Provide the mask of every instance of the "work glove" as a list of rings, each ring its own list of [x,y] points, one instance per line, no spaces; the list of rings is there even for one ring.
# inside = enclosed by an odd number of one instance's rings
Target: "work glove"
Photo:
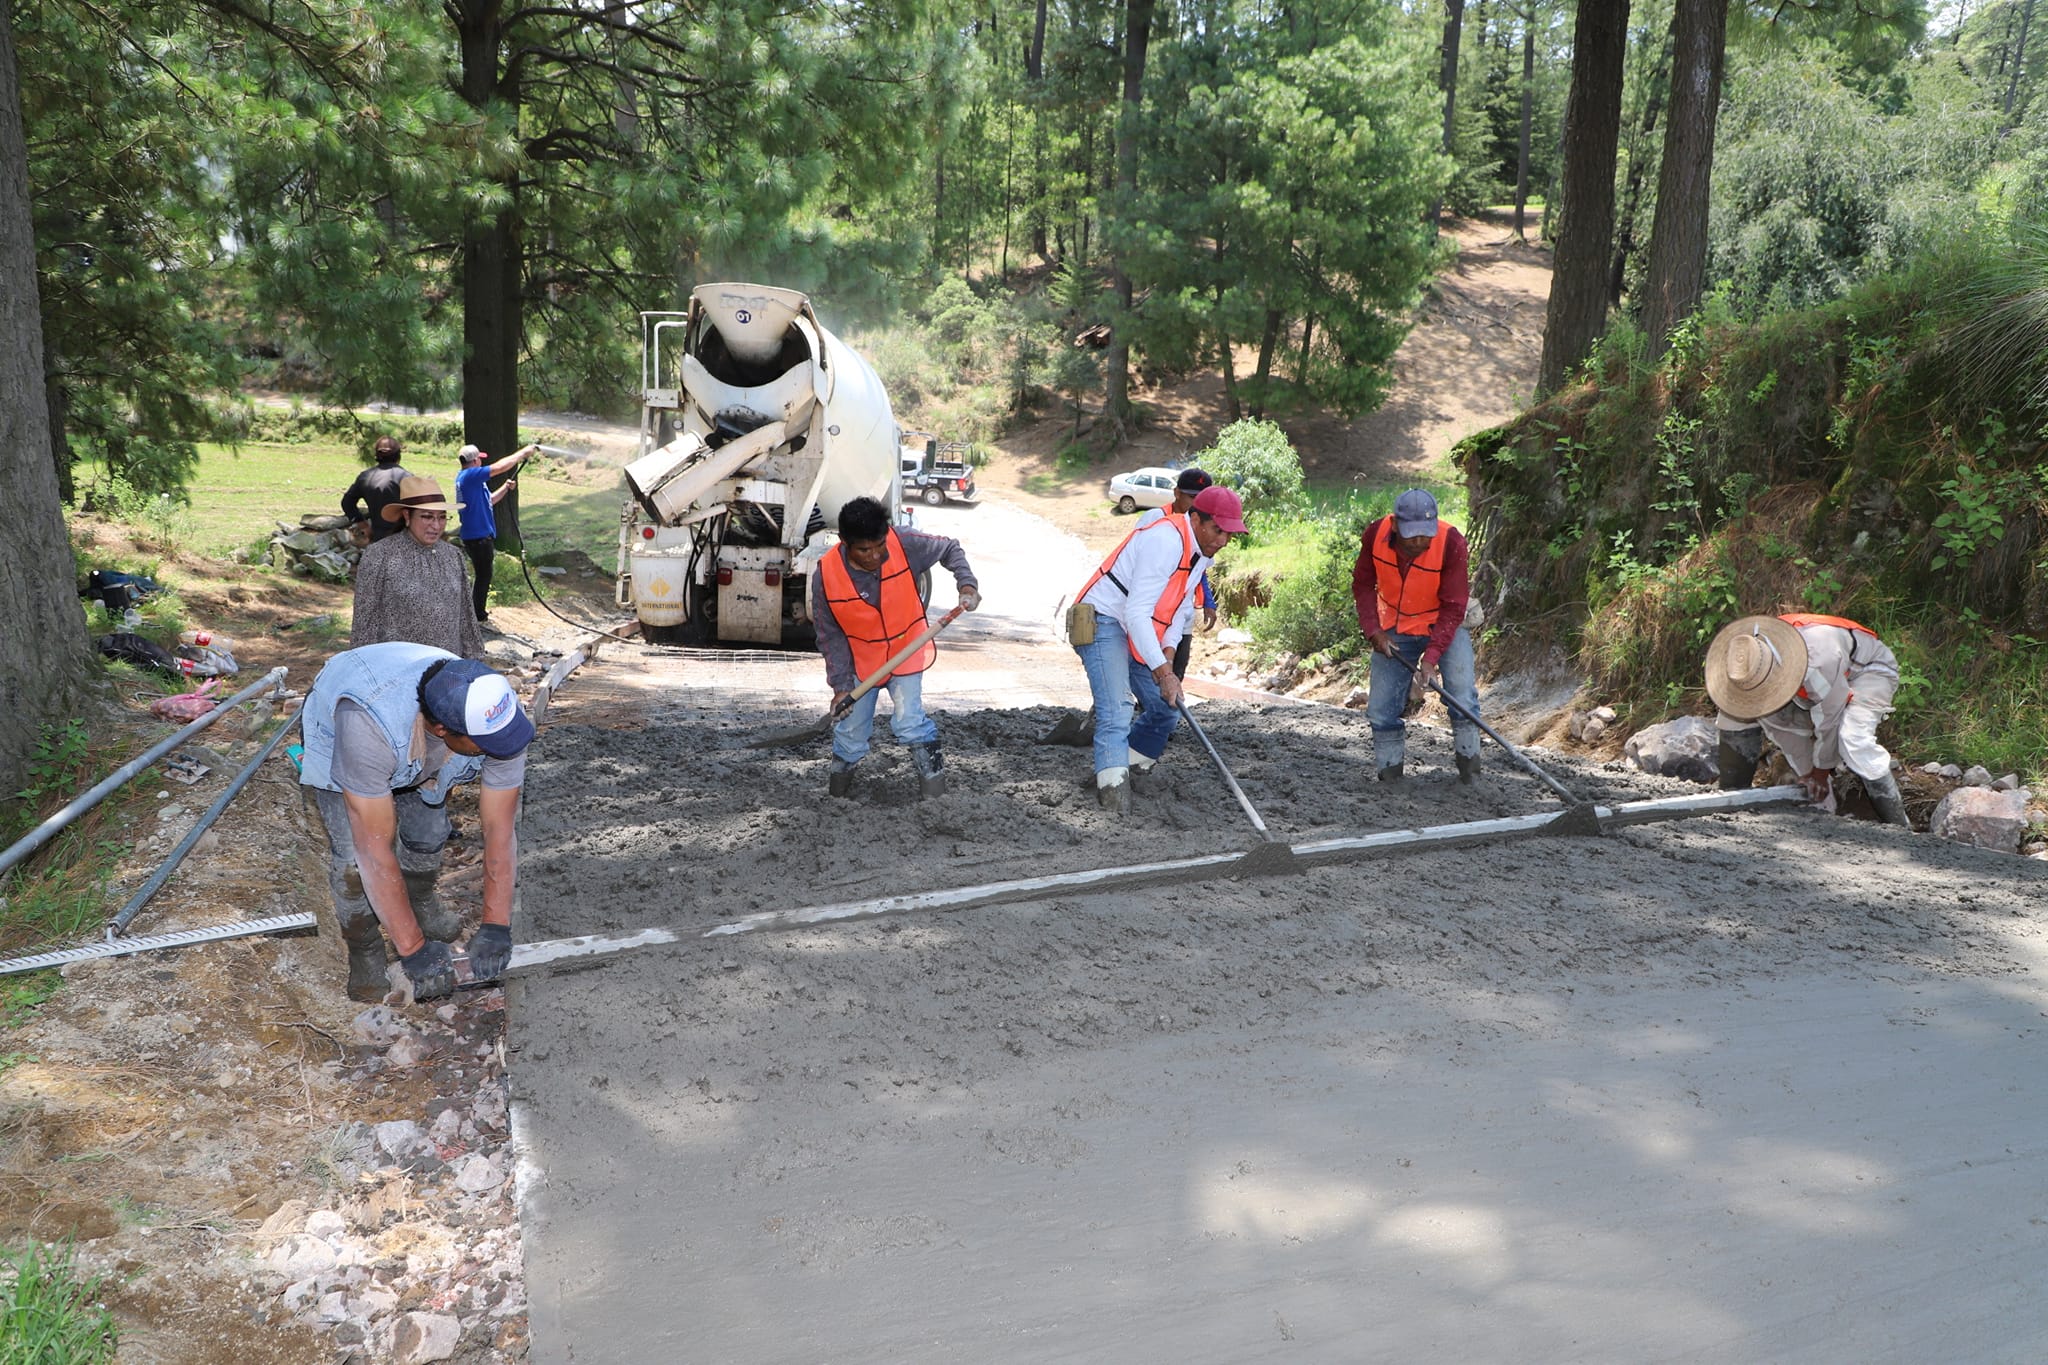
[[[958,600],[963,610],[970,613],[976,611],[981,603],[981,595],[976,587],[966,586],[959,589]]]
[[[401,963],[412,986],[415,1000],[426,1000],[450,995],[457,985],[452,954],[445,943],[429,939],[418,950],[401,958]]]
[[[501,977],[509,963],[513,942],[509,927],[492,924],[483,924],[466,945],[473,979],[477,981],[495,980]]]

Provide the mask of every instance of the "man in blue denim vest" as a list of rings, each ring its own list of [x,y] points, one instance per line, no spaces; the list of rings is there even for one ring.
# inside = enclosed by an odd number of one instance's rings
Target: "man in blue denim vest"
[[[457,984],[449,942],[461,932],[462,918],[442,905],[435,889],[450,829],[444,799],[455,784],[478,777],[484,850],[483,922],[467,944],[473,976],[487,981],[503,973],[512,949],[510,922],[517,863],[516,820],[532,723],[506,679],[480,662],[458,658],[444,650],[408,643],[382,643],[336,654],[322,669],[305,702],[302,783],[320,815],[330,844],[330,884],[342,938],[348,946],[350,999],[381,1001],[389,989],[381,927],[398,953],[417,1000],[448,995]]]

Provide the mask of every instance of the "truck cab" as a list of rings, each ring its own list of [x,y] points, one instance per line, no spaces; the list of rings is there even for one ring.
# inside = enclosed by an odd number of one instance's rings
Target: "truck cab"
[[[930,506],[938,506],[948,501],[974,502],[978,495],[974,484],[972,467],[966,458],[969,448],[963,443],[941,443],[934,434],[921,432],[904,432],[900,449],[900,470],[903,495],[906,500],[920,499]]]

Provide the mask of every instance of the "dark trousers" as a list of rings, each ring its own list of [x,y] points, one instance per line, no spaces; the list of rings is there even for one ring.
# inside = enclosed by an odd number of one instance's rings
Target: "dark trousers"
[[[1182,637],[1176,647],[1171,663],[1171,670],[1176,677],[1184,681],[1189,663],[1191,647],[1191,633]]]
[[[469,558],[473,573],[473,602],[475,618],[480,622],[486,619],[488,595],[492,581],[495,557],[495,537],[484,537],[477,539],[463,539],[462,545]]]

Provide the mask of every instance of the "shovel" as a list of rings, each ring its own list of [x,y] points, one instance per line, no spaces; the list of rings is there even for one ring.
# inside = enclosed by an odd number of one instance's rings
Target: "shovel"
[[[1260,844],[1237,860],[1227,875],[1234,877],[1250,875],[1295,875],[1303,871],[1289,844],[1275,840],[1226,765],[1220,754],[1188,709],[1184,699],[1176,703],[1177,708],[1213,761],[1224,780],[1260,837]]]
[[[1546,785],[1565,802],[1567,809],[1546,827],[1557,833],[1600,834],[1601,828],[1595,804],[1581,799],[1454,698],[1437,683],[1427,684],[1452,712],[1474,724],[1520,765]],[[1412,679],[1417,670],[1397,654],[1388,654],[1389,658],[1403,667]]]
[[[872,673],[860,681],[856,688],[819,720],[800,728],[772,734],[749,742],[748,748],[779,747],[795,747],[827,736],[835,724],[846,715],[857,701],[878,686],[891,675],[895,668],[933,639],[962,613],[963,607],[956,604]]]

